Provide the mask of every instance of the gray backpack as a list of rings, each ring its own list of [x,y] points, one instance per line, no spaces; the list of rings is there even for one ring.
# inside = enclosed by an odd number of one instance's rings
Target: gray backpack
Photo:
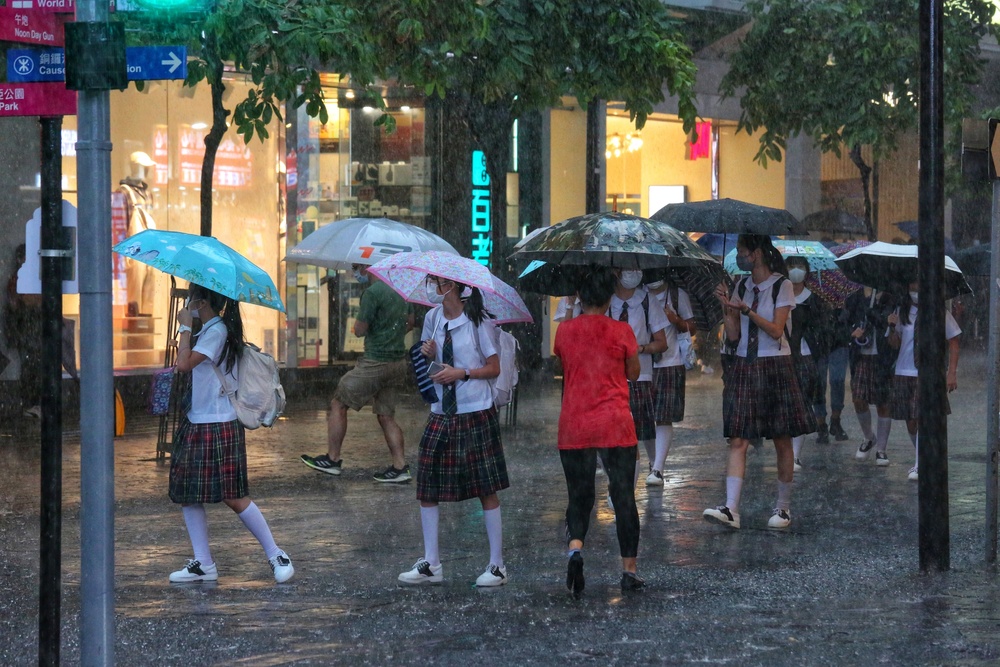
[[[261,426],[270,427],[283,412],[286,404],[284,391],[280,381],[277,364],[271,355],[264,353],[257,347],[248,343],[244,347],[239,363],[238,383],[235,391],[229,391],[222,372],[214,362],[213,367],[237,414],[239,420],[246,429],[256,429]]]

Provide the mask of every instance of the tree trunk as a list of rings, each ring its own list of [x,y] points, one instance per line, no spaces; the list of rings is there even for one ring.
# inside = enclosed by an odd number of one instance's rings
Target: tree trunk
[[[872,204],[870,186],[870,180],[872,168],[865,163],[861,153],[861,144],[854,144],[851,149],[849,154],[852,161],[859,169],[862,186],[864,201],[864,218],[869,240],[873,242],[877,240],[877,235],[872,216]]]
[[[227,130],[226,120],[230,113],[223,105],[223,95],[225,88],[222,80],[224,69],[224,64],[218,52],[215,36],[206,36],[203,46],[203,54],[208,67],[208,79],[211,91],[213,125],[204,140],[205,146],[201,176],[200,207],[201,221],[200,232],[201,236],[212,236],[213,208],[213,186],[214,168],[218,149]]]

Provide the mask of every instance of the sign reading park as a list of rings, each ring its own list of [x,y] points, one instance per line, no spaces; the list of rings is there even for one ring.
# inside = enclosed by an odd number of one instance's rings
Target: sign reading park
[[[0,84],[0,116],[46,116],[75,115],[77,110],[77,96],[75,91],[67,90],[64,83],[58,82],[48,83],[14,83]]]

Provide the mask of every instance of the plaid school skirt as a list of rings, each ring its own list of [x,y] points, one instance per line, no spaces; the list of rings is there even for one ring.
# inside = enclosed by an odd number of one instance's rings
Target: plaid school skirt
[[[919,398],[919,378],[910,376],[894,375],[892,383],[890,402],[890,415],[893,420],[915,420],[919,418],[920,411]],[[945,395],[943,408],[946,415],[951,415],[950,403]]]
[[[677,423],[683,420],[685,404],[685,388],[686,370],[684,364],[680,365],[653,369],[654,423],[659,424]]]
[[[630,408],[638,441],[651,440],[655,438],[653,381],[628,382]]]
[[[723,398],[724,438],[771,438],[785,436],[796,436],[816,432],[816,423],[811,407],[807,405],[804,396],[800,388],[792,356],[758,357],[754,362],[747,362],[744,357],[734,356],[724,388]]]
[[[244,426],[237,420],[221,423],[193,424],[185,418],[175,434],[169,476],[169,497],[173,502],[186,504],[215,503],[230,499],[239,499],[248,495],[247,459]]]
[[[851,367],[851,377],[850,384],[852,396],[855,401],[863,402],[869,405],[885,405],[889,402],[892,391],[892,376],[881,376],[878,369],[878,357],[873,355],[858,355]]]
[[[807,407],[824,403],[821,397],[822,386],[820,382],[816,363],[813,355],[805,355],[798,358],[794,363],[800,388],[802,392]]]
[[[486,410],[449,416],[430,413],[419,447],[417,476],[417,500],[427,502],[452,502],[487,496],[509,487],[509,483],[496,409],[492,407]]]

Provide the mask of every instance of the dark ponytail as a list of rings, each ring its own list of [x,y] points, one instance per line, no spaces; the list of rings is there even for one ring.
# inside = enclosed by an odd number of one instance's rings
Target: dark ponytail
[[[470,289],[470,294],[466,297],[461,297],[463,304],[463,312],[477,327],[482,324],[483,320],[487,317],[494,320],[496,316],[489,312],[485,307],[481,292],[477,287],[469,287],[461,283],[455,282],[455,289],[458,289],[460,296],[464,293],[466,289]]]
[[[214,291],[199,285],[191,284],[189,290],[190,300],[203,299],[208,301],[212,310],[219,313],[223,323],[227,330],[227,339],[222,351],[220,359],[220,365],[224,365],[224,369],[227,373],[232,371],[237,359],[241,356],[244,344],[244,329],[240,311],[239,302]]]
[[[744,247],[747,251],[752,252],[756,250],[761,250],[764,262],[772,273],[777,273],[787,278],[788,273],[785,261],[781,254],[773,244],[769,236],[756,234],[741,234],[738,239],[738,245]]]

